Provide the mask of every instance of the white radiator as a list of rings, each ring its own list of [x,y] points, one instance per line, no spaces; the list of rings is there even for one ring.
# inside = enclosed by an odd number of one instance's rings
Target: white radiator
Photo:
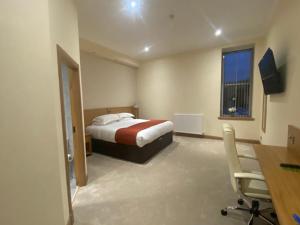
[[[204,134],[204,115],[202,114],[181,114],[178,113],[174,114],[173,120],[175,128],[175,132],[193,134],[197,134],[201,135]]]

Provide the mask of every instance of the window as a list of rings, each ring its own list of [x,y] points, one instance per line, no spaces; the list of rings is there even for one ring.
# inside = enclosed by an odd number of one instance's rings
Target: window
[[[221,98],[221,119],[230,117],[236,119],[247,119],[251,118],[252,86],[253,68],[253,64],[254,48],[248,48],[240,50],[232,51],[224,51],[222,54],[222,84],[221,91],[222,89]]]

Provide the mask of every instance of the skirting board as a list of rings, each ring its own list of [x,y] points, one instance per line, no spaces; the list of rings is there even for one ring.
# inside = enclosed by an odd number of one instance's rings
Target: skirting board
[[[174,132],[174,135],[180,136],[191,137],[198,138],[202,138],[218,140],[223,140],[223,138],[218,136],[204,135],[194,134],[190,134],[184,133]],[[260,141],[259,140],[243,139],[236,139],[237,142],[247,143],[254,144],[260,144]]]

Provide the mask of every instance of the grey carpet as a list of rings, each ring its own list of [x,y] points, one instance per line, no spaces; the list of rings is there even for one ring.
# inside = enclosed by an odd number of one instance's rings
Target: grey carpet
[[[198,225],[236,225],[247,224],[249,215],[239,212],[232,213],[225,217],[220,216],[220,209],[228,205],[235,205],[237,198],[231,187],[226,159],[222,141],[182,137],[175,137],[174,143],[162,151],[146,164],[142,165],[127,162],[96,154],[88,158],[88,166],[89,184],[79,190],[74,202],[75,225]],[[238,150],[253,154],[250,144],[238,144]],[[246,159],[243,163],[244,169],[257,169],[258,165]],[[254,224],[260,225],[265,223],[258,221]]]

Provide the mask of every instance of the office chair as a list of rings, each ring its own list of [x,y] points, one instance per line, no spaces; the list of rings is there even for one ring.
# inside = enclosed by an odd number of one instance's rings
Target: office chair
[[[241,169],[240,158],[244,158],[251,159],[255,160],[256,158],[250,155],[238,154],[236,147],[235,138],[235,129],[229,124],[223,124],[223,132],[224,144],[226,152],[229,167],[231,182],[233,188],[235,192],[239,194],[240,198],[238,200],[238,206],[230,206],[225,208],[221,210],[221,215],[226,216],[229,210],[237,210],[249,212],[251,216],[249,220],[248,225],[252,225],[255,217],[259,218],[271,225],[275,225],[275,223],[270,220],[263,215],[262,214],[263,211],[270,210],[270,208],[261,210],[259,207],[259,201],[257,200],[271,201],[271,197],[265,183],[264,176],[258,172],[244,171]],[[276,213],[272,213],[272,217],[276,217]],[[251,202],[247,200],[251,198]],[[242,207],[244,205],[247,207]]]

